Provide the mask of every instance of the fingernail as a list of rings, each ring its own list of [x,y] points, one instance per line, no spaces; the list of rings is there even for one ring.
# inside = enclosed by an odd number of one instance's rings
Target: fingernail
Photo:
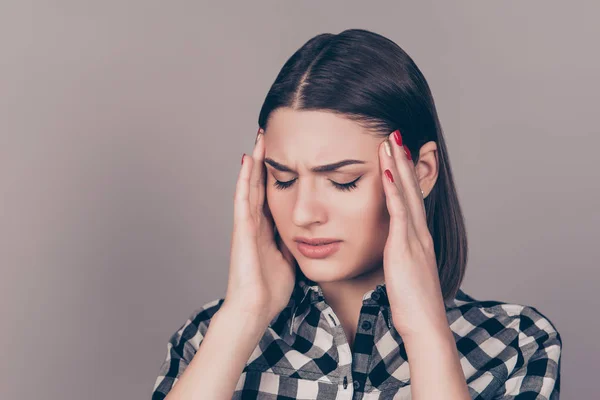
[[[389,181],[393,183],[394,181],[393,176],[388,168],[384,172],[387,177]]]
[[[412,158],[409,150],[407,146],[404,146],[404,149],[407,156],[408,160],[412,160]]]
[[[388,140],[387,139],[384,141],[384,145],[385,149],[387,155],[391,157],[392,156],[391,152],[391,148]]]
[[[396,143],[400,146],[402,146],[402,138],[399,130],[395,130],[393,133]]]
[[[260,132],[258,133],[255,141],[255,144],[258,143],[258,142],[262,137],[263,136],[262,132],[258,131]]]
[[[245,153],[243,153],[241,161],[241,164],[243,164]]]

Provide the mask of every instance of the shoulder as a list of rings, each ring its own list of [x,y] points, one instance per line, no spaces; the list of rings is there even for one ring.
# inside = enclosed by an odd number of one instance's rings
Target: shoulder
[[[194,309],[190,312],[187,318],[171,336],[169,340],[169,344],[182,355],[189,354],[191,357],[198,348],[207,331],[213,317],[221,307],[225,299],[221,298],[209,301]]]
[[[187,319],[170,337],[167,344],[167,349],[166,356],[160,366],[158,375],[155,382],[152,394],[152,399],[164,399],[190,363],[197,351],[208,329],[210,322],[215,314],[222,306],[224,299],[217,299],[208,302],[193,310],[189,315]]]
[[[531,305],[514,303],[497,300],[489,300],[476,299],[461,290],[457,295],[454,301],[448,309],[453,320],[467,319],[470,323],[474,324],[487,323],[489,325],[495,323],[490,321],[494,321],[499,324],[496,329],[503,328],[518,331],[527,336],[539,336],[545,334],[559,334],[556,326],[548,316],[537,308]]]
[[[562,338],[556,326],[547,315],[534,306],[495,300],[479,300],[461,292],[456,297],[447,312],[451,330],[455,333],[458,348],[468,359],[472,350],[477,349],[473,354],[477,354],[475,361],[480,365],[472,364],[478,369],[488,371],[505,383],[504,388],[508,394],[511,390],[523,390],[526,386],[536,385],[553,386],[550,390],[558,391],[560,379],[560,364],[562,345]]]
[[[193,310],[190,314],[188,320],[197,323],[210,323],[211,319],[222,306],[224,302],[223,297],[218,299],[214,299],[201,305]]]

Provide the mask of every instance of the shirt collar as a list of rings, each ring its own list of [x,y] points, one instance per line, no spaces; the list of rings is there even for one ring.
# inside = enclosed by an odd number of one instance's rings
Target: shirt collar
[[[311,280],[302,274],[297,272],[296,282],[293,294],[293,298],[295,306],[298,307],[308,304],[312,304],[324,300],[324,296],[321,287],[315,282]],[[389,307],[389,303],[385,284],[380,284],[363,294],[363,301],[370,298],[380,305]]]
[[[297,267],[296,272],[296,279],[291,301],[293,315],[298,315],[298,313],[303,311],[310,305],[324,300],[323,292],[319,284],[307,278]],[[369,297],[377,303],[388,310],[390,306],[385,282],[368,291],[363,296],[363,301],[367,300]],[[455,297],[444,302],[446,312],[458,306],[465,301],[475,300],[459,288]]]

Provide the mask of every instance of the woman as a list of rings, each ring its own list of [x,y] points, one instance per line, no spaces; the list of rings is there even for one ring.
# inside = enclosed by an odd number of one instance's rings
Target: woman
[[[167,355],[154,386],[153,399],[266,399],[494,399],[530,398],[559,399],[561,338],[551,321],[531,306],[476,300],[459,289],[465,273],[467,258],[467,238],[442,131],[428,84],[411,58],[393,42],[373,32],[353,28],[338,34],[320,34],[308,41],[285,64],[268,93],[259,116],[259,130],[252,156],[243,156],[234,199],[234,221],[227,295],[198,308],[169,340]]]

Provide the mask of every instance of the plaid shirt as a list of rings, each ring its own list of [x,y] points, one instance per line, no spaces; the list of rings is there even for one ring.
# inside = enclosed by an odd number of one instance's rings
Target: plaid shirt
[[[411,398],[411,385],[407,355],[402,338],[395,329],[392,322],[385,284],[380,285],[364,294],[356,335],[352,352],[338,317],[325,301],[320,287],[316,283],[300,277],[297,281],[288,306],[272,321],[245,366],[233,394],[233,399],[242,399],[397,400]],[[459,289],[455,299],[445,302],[449,326],[454,335],[464,375],[472,399],[520,399],[559,400],[562,339],[551,321],[533,307],[496,301],[476,300]],[[177,381],[195,354],[208,328],[211,318],[224,302],[222,298],[208,303],[192,313],[191,317],[168,340],[166,358],[160,367],[152,395],[153,400],[163,399]]]

